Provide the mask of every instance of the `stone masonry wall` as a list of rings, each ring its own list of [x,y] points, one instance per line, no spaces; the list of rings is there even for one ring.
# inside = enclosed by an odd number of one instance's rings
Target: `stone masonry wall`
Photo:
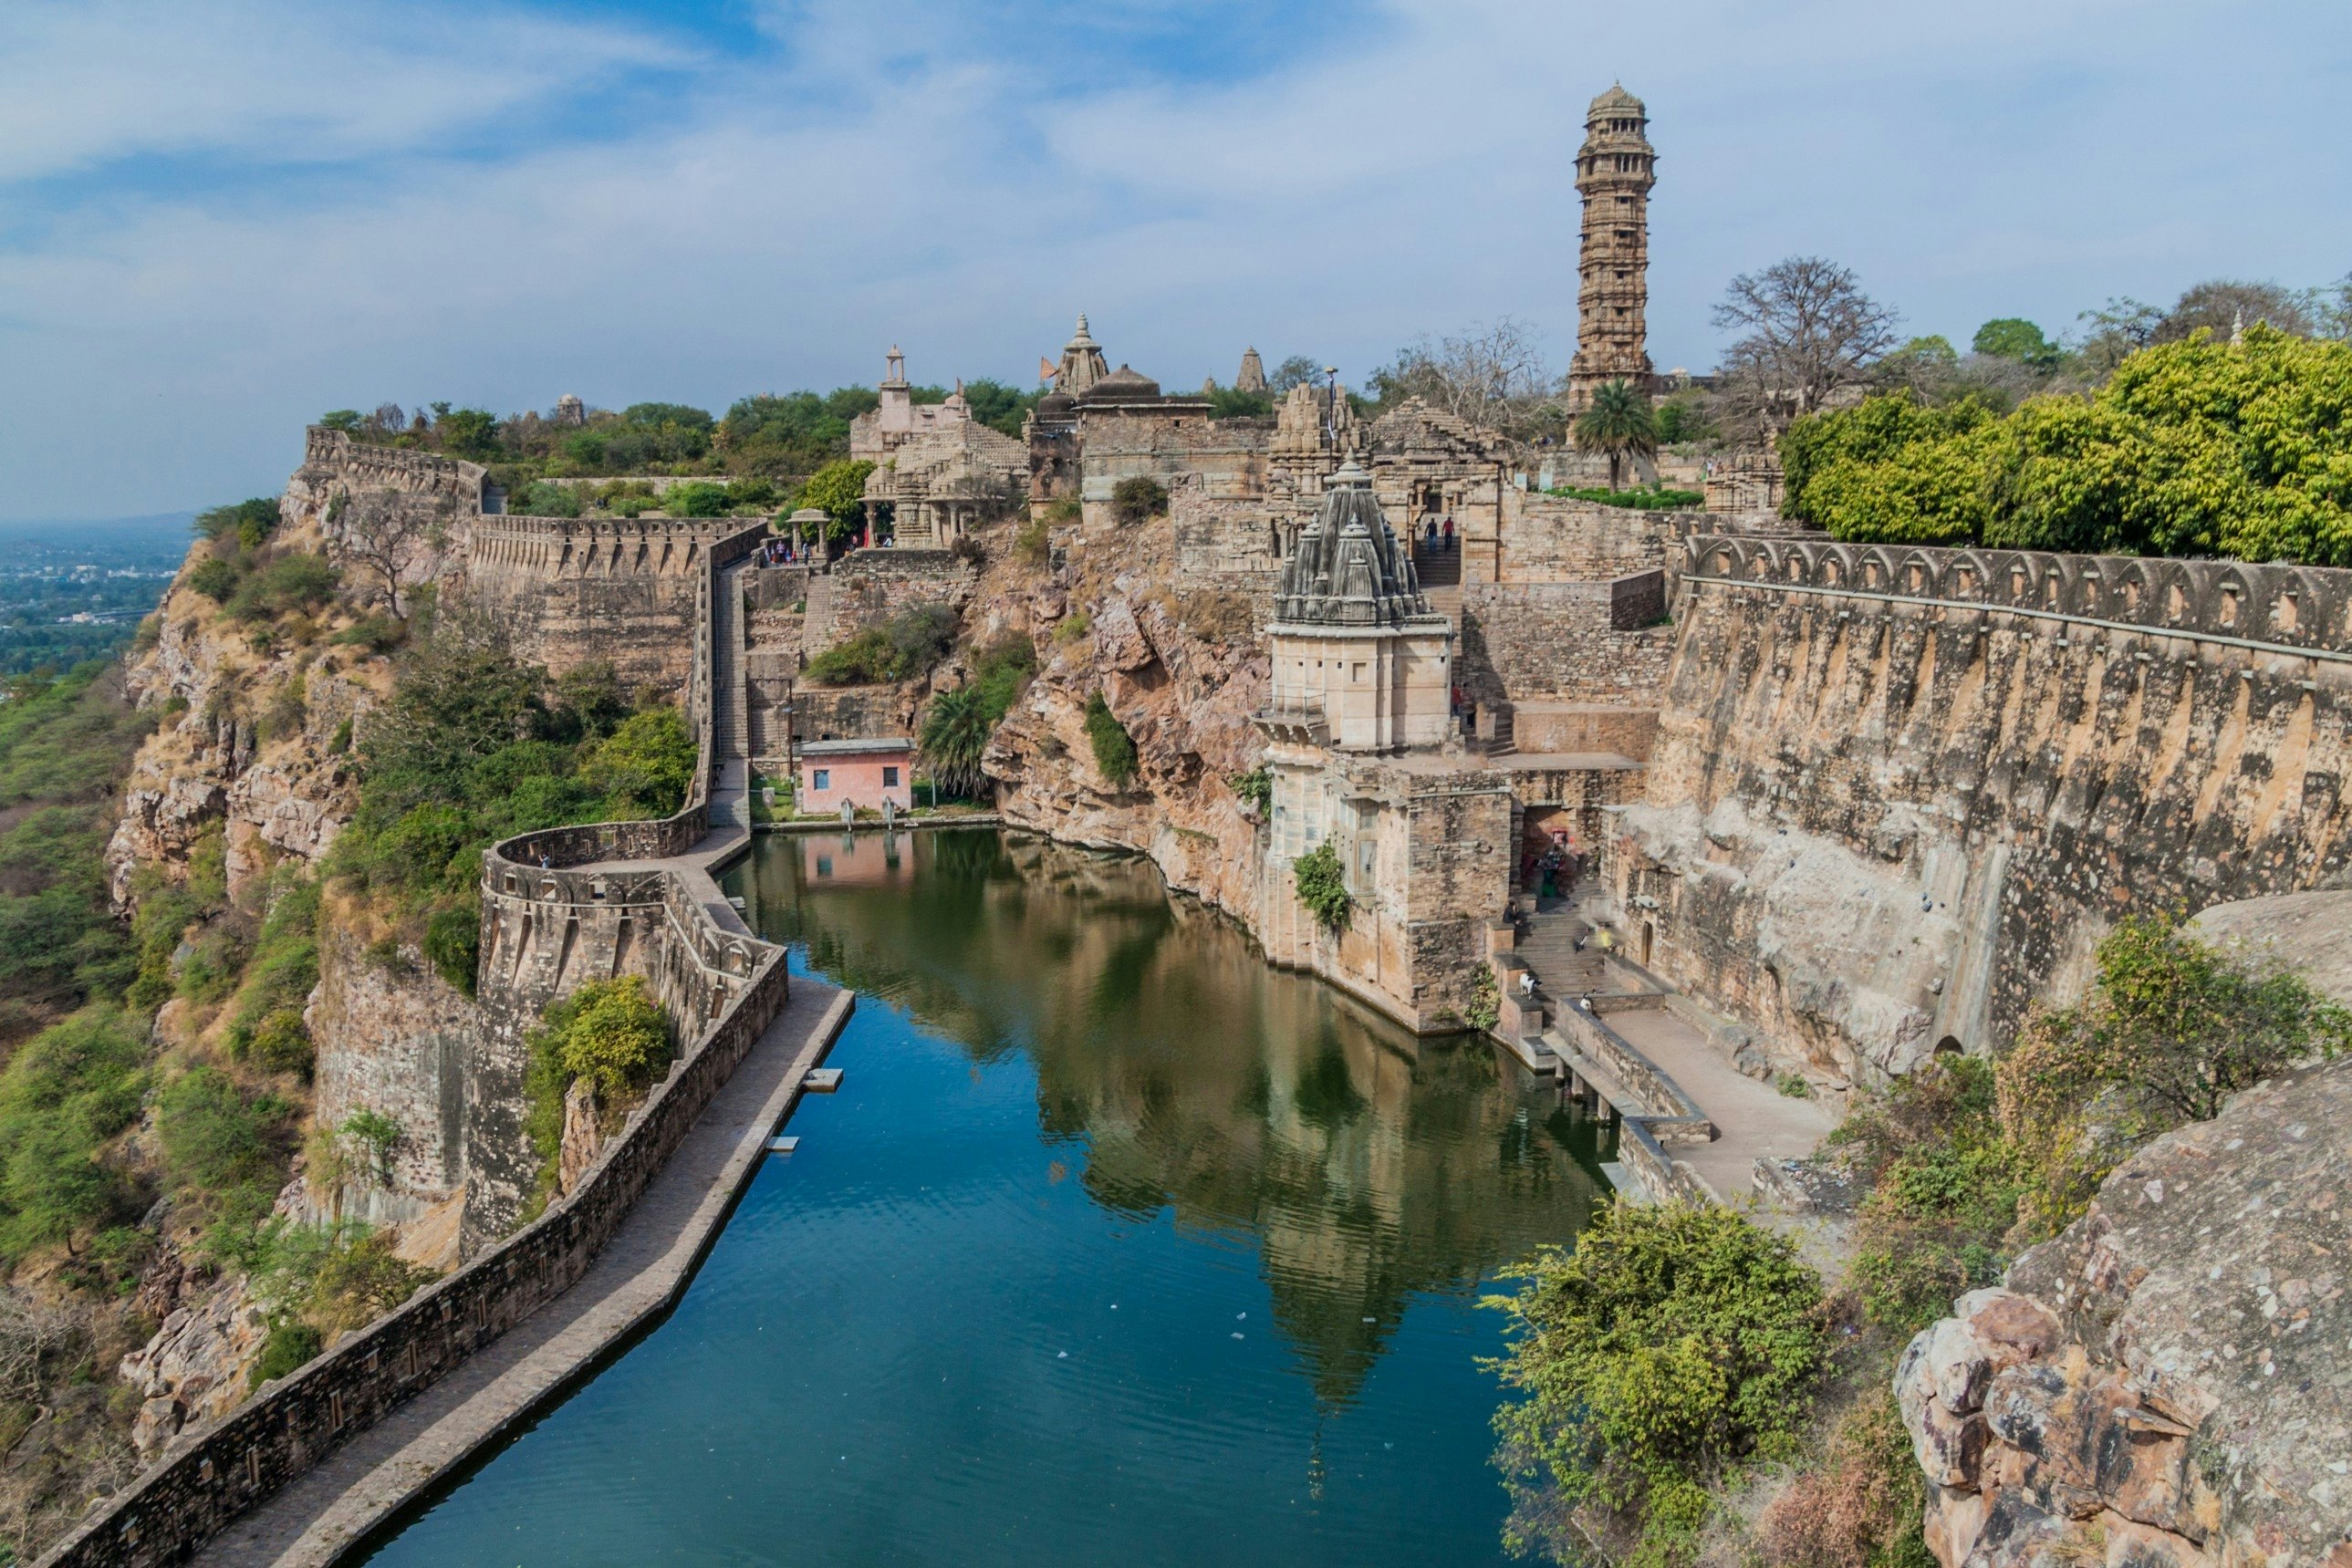
[[[2352,744],[2352,572],[2239,564],[1715,538],[1693,546],[1646,804],[1630,812],[1613,873],[1627,918],[1655,927],[1655,968],[1749,1024],[1772,1049],[1837,1082],[1906,1071],[1945,1040],[1983,1050],[2010,1038],[2032,1002],[2078,994],[2098,938],[2119,915],[2332,884],[2352,869],[2343,787]]]
[[[906,610],[925,604],[939,605],[961,614],[970,600],[978,574],[974,567],[947,550],[884,548],[855,550],[836,560],[830,574],[811,581],[803,633],[803,653],[811,658],[871,627],[881,625]]]
[[[1259,608],[1261,621],[1270,607],[1280,570],[1276,522],[1269,503],[1263,498],[1213,498],[1199,486],[1184,486],[1171,494],[1171,511],[1176,543],[1175,587],[1179,591],[1221,588],[1247,594]]]
[[[472,518],[467,525],[463,592],[510,628],[518,654],[558,673],[588,662],[611,661],[625,682],[674,693],[684,685],[693,641],[697,585],[703,564],[722,544],[764,534],[764,525],[746,525],[742,519],[562,518],[489,516]]]
[[[1462,643],[1457,678],[1473,698],[1491,702],[1568,701],[1654,708],[1661,697],[1674,647],[1672,628],[1620,629],[1620,595],[1612,581],[1603,580],[1542,583],[1465,583],[1462,591]]]

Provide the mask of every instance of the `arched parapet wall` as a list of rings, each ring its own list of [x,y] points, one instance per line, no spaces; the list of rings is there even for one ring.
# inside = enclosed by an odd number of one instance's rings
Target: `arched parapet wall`
[[[1611,873],[1622,905],[1655,910],[1660,972],[1738,1018],[1822,1082],[1907,1071],[1947,1037],[1975,1050],[1999,1047],[2039,1002],[2064,1003],[2088,980],[2098,940],[2117,918],[2342,883],[2352,870],[2352,571],[2305,566],[1719,535],[1691,541],[1644,801],[1628,809]]]
[[[488,468],[470,462],[358,440],[341,431],[313,424],[306,430],[304,463],[296,475],[296,485],[322,492],[338,484],[348,492],[377,490],[418,496],[446,502],[461,512],[479,512],[491,491]]]
[[[1718,584],[1801,593],[1830,593],[1938,608],[2003,612],[2119,631],[2202,640],[2315,657],[2352,660],[2352,570],[2274,563],[2065,554],[1975,548],[1962,549],[1714,535],[1692,538],[1685,549],[1684,577],[1698,592]]]

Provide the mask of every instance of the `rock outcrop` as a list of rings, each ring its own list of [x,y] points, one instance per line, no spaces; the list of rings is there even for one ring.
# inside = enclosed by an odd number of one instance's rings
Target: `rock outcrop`
[[[1250,718],[1266,701],[1268,666],[1244,598],[1218,591],[1175,594],[1173,529],[1164,517],[1105,539],[1081,539],[1070,548],[1067,566],[1048,577],[992,570],[977,600],[1007,624],[1037,635],[1046,661],[1041,674],[997,732],[984,761],[1006,820],[1067,841],[1132,850],[1150,856],[1171,885],[1247,919],[1255,919],[1259,863],[1258,822],[1228,781],[1255,766],[1264,748]],[[1088,701],[1097,691],[1135,743],[1138,773],[1122,786],[1105,779],[1097,766],[1084,720]],[[1085,615],[1084,635],[1052,634]]]
[[[143,1400],[133,1425],[132,1440],[142,1462],[153,1459],[184,1427],[219,1416],[236,1407],[247,1396],[250,1374],[269,1332],[266,1317],[241,1277],[218,1285],[200,1301],[173,1310],[145,1345],[122,1358],[119,1375],[140,1391]]]
[[[2159,1137],[2115,1171],[2084,1219],[2017,1260],[2003,1288],[1973,1292],[1911,1343],[1896,1373],[1896,1395],[1931,1489],[1926,1538],[1943,1568],[2352,1568],[2352,1062],[2288,1073],[2234,1099],[2219,1118]]]

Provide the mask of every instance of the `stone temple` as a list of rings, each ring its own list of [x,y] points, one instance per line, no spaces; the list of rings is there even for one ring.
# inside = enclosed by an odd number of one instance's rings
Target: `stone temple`
[[[1646,392],[1654,372],[1645,347],[1647,202],[1654,183],[1655,153],[1646,135],[1645,105],[1617,84],[1591,103],[1586,120],[1587,137],[1578,154],[1576,183],[1583,203],[1580,260],[1578,344],[1569,374],[1569,403],[1571,413],[1588,407],[1596,388],[1620,379]]]

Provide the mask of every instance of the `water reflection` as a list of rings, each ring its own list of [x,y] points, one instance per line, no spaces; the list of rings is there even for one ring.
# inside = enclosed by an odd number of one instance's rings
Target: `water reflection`
[[[1170,898],[1150,864],[986,831],[763,837],[751,863],[730,880],[764,935],[805,943],[811,966],[901,1007],[983,1062],[1021,1049],[1034,1059],[1041,1129],[1056,1159],[1105,1209],[1139,1219],[1171,1208],[1180,1227],[1254,1245],[1264,1262],[1278,1325],[1327,1405],[1352,1400],[1416,1291],[1463,1291],[1537,1242],[1566,1240],[1582,1227],[1599,1193],[1597,1131],[1478,1041],[1421,1042],[1314,981],[1270,970],[1235,925],[1192,903]]]

